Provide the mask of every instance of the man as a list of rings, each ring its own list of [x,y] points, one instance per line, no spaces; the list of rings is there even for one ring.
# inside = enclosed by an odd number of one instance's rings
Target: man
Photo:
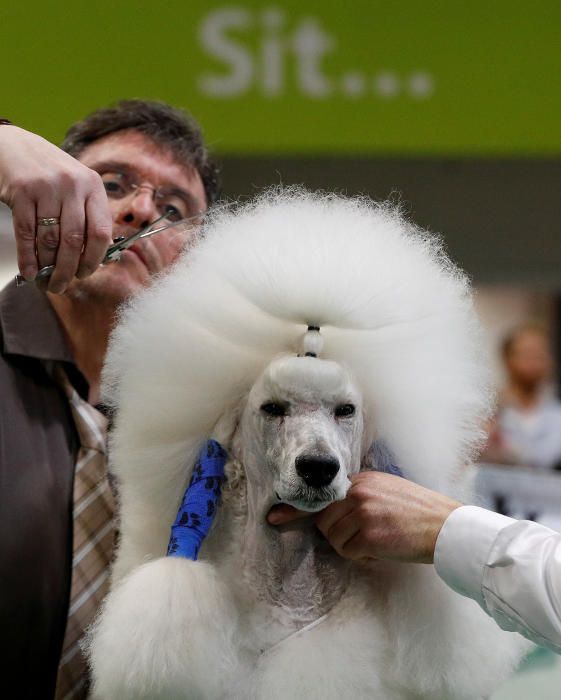
[[[534,324],[525,324],[513,330],[504,340],[502,354],[507,376],[507,385],[502,394],[500,406],[490,438],[484,460],[526,465],[543,470],[549,470],[561,465],[561,402],[547,391],[547,385],[551,378],[553,370],[553,361],[549,337],[541,326]]]
[[[31,280],[39,267],[56,264],[46,292],[33,282],[18,289],[10,285],[0,295],[0,482],[0,621],[2,636],[3,688],[10,688],[10,698],[53,698],[78,698],[87,696],[87,679],[79,645],[84,629],[91,621],[106,590],[113,531],[111,525],[112,496],[104,470],[106,419],[95,407],[100,401],[100,376],[109,336],[121,303],[139,291],[175,260],[186,238],[173,229],[137,242],[115,263],[98,267],[112,238],[129,235],[163,215],[171,222],[203,213],[217,197],[217,173],[196,124],[180,112],[162,104],[132,100],[96,112],[69,130],[61,151],[39,137],[6,123],[0,125],[0,199],[12,207],[20,271]]]

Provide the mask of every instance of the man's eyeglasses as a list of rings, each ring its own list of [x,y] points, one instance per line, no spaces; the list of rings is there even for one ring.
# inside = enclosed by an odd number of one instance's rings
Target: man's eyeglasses
[[[167,187],[155,188],[148,184],[139,182],[132,174],[118,171],[99,172],[109,199],[123,199],[130,196],[135,196],[137,192],[143,189],[151,190],[153,199],[160,215],[165,215],[166,219],[173,222],[192,217],[199,212],[199,208],[193,198],[186,192],[179,188]]]

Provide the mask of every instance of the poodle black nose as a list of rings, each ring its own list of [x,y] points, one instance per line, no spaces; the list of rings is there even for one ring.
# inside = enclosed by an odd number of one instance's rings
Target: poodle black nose
[[[329,485],[339,470],[339,464],[337,460],[331,457],[311,456],[301,456],[296,459],[295,466],[298,474],[308,486],[317,488]]]

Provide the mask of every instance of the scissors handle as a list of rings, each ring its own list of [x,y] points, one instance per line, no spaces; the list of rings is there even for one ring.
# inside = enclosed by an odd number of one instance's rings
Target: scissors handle
[[[52,274],[55,268],[55,265],[51,265],[43,267],[39,270],[33,280],[27,280],[20,274],[16,274],[15,279],[16,287],[22,286],[29,282],[34,282],[41,279],[48,277]]]

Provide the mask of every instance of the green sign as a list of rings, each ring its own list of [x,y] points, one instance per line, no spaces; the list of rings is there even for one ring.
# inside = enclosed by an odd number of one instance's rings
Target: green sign
[[[530,3],[519,0],[406,0],[331,2],[318,0],[277,2],[177,0],[156,3],[139,0],[58,2],[4,0],[0,9],[0,56],[3,68],[1,114],[58,142],[69,124],[97,107],[124,97],[155,97],[189,109],[203,125],[207,138],[217,153],[286,154],[334,153],[448,155],[559,155],[561,151],[561,3],[555,0]]]

